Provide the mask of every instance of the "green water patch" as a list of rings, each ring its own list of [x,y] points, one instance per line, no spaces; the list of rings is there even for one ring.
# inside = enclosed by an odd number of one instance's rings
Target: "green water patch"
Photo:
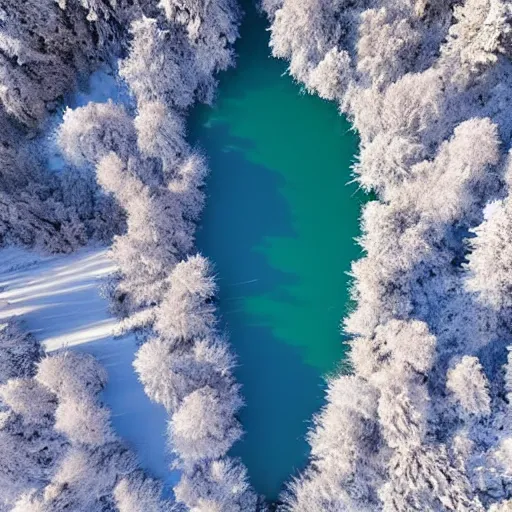
[[[313,415],[324,403],[325,375],[337,370],[346,350],[340,330],[340,322],[347,309],[350,262],[361,255],[355,241],[363,196],[351,182],[350,169],[358,149],[358,138],[333,104],[303,93],[286,73],[286,64],[270,57],[265,21],[248,2],[237,48],[237,67],[221,75],[216,102],[213,107],[199,107],[192,113],[189,129],[191,142],[204,149],[211,171],[207,184],[207,203],[198,233],[198,249],[214,263],[219,286],[219,302],[222,322],[238,358],[237,379],[242,384],[246,406],[239,416],[247,435],[232,449],[232,455],[241,457],[249,470],[251,482],[257,491],[274,501],[287,480],[305,466],[309,454],[305,436]]]

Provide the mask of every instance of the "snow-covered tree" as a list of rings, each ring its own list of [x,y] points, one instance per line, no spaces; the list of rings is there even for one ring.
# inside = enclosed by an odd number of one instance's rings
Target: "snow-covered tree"
[[[86,106],[72,110],[68,108],[64,114],[63,121],[58,130],[57,139],[60,149],[67,158],[76,164],[92,163],[97,164],[101,159],[112,151],[116,152],[119,156],[125,160],[131,155],[136,144],[136,137],[132,119],[127,113],[124,108],[109,101],[105,103],[90,103]]]
[[[143,344],[137,353],[134,366],[144,387],[146,394],[154,401],[163,405],[169,411],[175,411],[186,396],[195,390],[206,385],[220,387],[234,365],[232,356],[228,352],[225,342],[218,340],[212,343],[208,340],[201,340],[196,342],[191,350],[172,350],[172,345],[167,341],[161,338],[156,338]]]
[[[140,178],[135,173],[138,160],[130,159],[126,164],[113,152],[101,159],[97,168],[98,180],[105,189],[113,194],[127,212],[127,234],[116,238],[113,248],[113,255],[119,265],[123,279],[118,288],[127,294],[136,305],[154,305],[159,302],[166,287],[165,279],[169,271],[191,247],[193,226],[183,218],[179,204],[172,192],[164,189],[153,189],[144,185]]]
[[[0,387],[0,397],[3,403],[14,413],[20,416],[23,424],[32,425],[44,425],[49,426],[54,424],[57,405],[57,397],[50,391],[33,378],[12,378]]]
[[[448,510],[452,511],[463,510],[478,512],[483,512],[484,509],[478,499],[473,494],[466,476],[450,461],[445,447],[430,447],[424,446],[405,452],[396,452],[390,462],[390,478],[379,491],[379,496],[383,504],[382,510],[386,512],[401,512],[433,510]]]
[[[133,22],[131,29],[133,38],[130,54],[120,65],[120,74],[127,82],[139,105],[156,101],[162,101],[167,105],[180,109],[184,109],[192,104],[197,83],[197,78],[193,63],[193,55],[187,41],[180,30],[167,30],[160,28],[156,19],[143,17]]]
[[[21,494],[30,490],[44,487],[50,480],[67,446],[66,440],[54,430],[55,412],[57,405],[57,399],[53,393],[32,378],[12,378],[0,387],[0,400],[2,407],[0,414],[0,480],[2,491],[0,495],[0,505],[12,505]]]
[[[7,501],[17,510],[49,512],[62,512],[69,510],[80,512],[101,512],[105,510],[137,511],[136,506],[154,506],[153,511],[172,510],[171,502],[159,500],[161,485],[150,479],[138,468],[135,457],[113,432],[109,421],[110,413],[98,400],[98,395],[106,381],[106,372],[90,355],[68,352],[63,352],[44,358],[39,365],[36,378],[12,379],[0,387],[0,396],[9,409],[2,413],[0,425],[0,456],[10,462],[0,465],[0,481]]]
[[[350,360],[355,378],[365,384],[353,390],[351,398],[357,403],[361,393],[374,393],[374,403],[366,423],[374,426],[374,445],[370,456],[358,438],[341,438],[338,430],[347,405],[331,392],[326,408],[318,417],[310,439],[333,439],[319,458],[313,441],[311,465],[291,487],[286,500],[293,512],[315,510],[483,510],[509,497],[510,484],[506,465],[505,420],[507,416],[501,369],[510,340],[507,289],[507,228],[508,190],[504,190],[503,168],[511,131],[507,115],[512,103],[507,84],[510,73],[510,5],[502,0],[431,1],[411,0],[344,2],[272,0],[262,2],[271,22],[271,45],[274,56],[289,59],[290,73],[310,91],[337,101],[360,135],[360,155],[354,170],[359,185],[378,196],[363,207],[361,244],[365,255],[352,266],[354,308],[343,324],[351,339]],[[358,478],[339,469],[352,467],[360,453],[373,472]],[[485,204],[498,199],[498,205],[483,223]],[[340,449],[342,439],[348,447]]]
[[[4,244],[9,243],[21,244],[51,253],[69,253],[83,246],[87,240],[87,235],[84,225],[73,210],[65,208],[62,203],[55,201],[52,197],[42,200],[37,195],[22,189],[18,193],[10,194],[0,191],[0,242]]]
[[[216,290],[216,286],[212,276],[208,260],[197,254],[181,262],[174,268],[168,279],[169,288],[162,302],[155,326],[158,332],[162,335],[178,343],[188,342],[194,339],[208,336],[216,324],[215,308],[213,301]]]
[[[456,58],[455,63],[451,67],[451,71],[458,73],[464,72],[473,73],[480,68],[484,68],[496,63],[500,55],[510,56],[512,48],[512,8],[508,2],[501,0],[466,0],[463,4],[454,7],[454,13],[455,23],[450,27],[448,40],[443,49],[445,57],[449,60]]]
[[[415,67],[414,62],[420,52],[421,34],[420,27],[414,25],[415,20],[402,4],[402,13],[398,14],[391,1],[391,7],[385,6],[378,9],[368,9],[361,14],[357,44],[357,72],[367,75],[367,79],[375,87],[380,89],[396,81],[406,73]]]
[[[468,257],[469,262],[467,267],[469,274],[466,283],[467,289],[475,293],[482,304],[493,309],[509,325],[511,319],[510,314],[512,310],[512,279],[510,271],[512,263],[512,245],[509,238],[512,231],[512,210],[509,199],[494,203],[493,211],[490,217],[474,229],[475,237],[469,240],[471,251]]]
[[[42,355],[42,351],[38,343],[32,335],[20,328],[19,324],[12,320],[0,325],[0,384],[6,383],[9,379],[19,377],[30,377],[34,375],[35,371],[35,367]]]
[[[70,441],[76,444],[84,444],[93,447],[102,445],[115,440],[115,436],[112,430],[110,422],[110,413],[108,409],[101,407],[91,398],[81,398],[78,400],[74,398],[63,399],[57,408],[55,415],[55,429],[60,432],[65,434]]]
[[[317,92],[320,97],[329,100],[341,100],[347,88],[351,74],[350,63],[350,57],[346,51],[340,51],[336,48],[332,48],[314,69],[310,71],[308,81],[309,87]]]
[[[183,217],[189,220],[197,221],[204,205],[204,195],[203,188],[207,170],[203,157],[197,153],[191,153],[184,159],[177,168],[174,176],[169,185],[169,189],[176,194],[176,198],[181,206]]]
[[[214,459],[224,456],[233,443],[241,437],[242,431],[235,415],[242,405],[237,388],[224,392],[206,386],[193,392],[185,397],[181,405],[171,418],[169,425],[170,442],[173,449],[186,461],[199,461],[203,459]]]
[[[54,101],[74,84],[76,71],[72,57],[66,61],[64,57],[66,53],[73,55],[72,40],[72,27],[66,26],[63,13],[56,2],[45,1],[41,2],[28,1],[22,4],[9,0],[2,2],[2,29],[0,33],[0,46],[2,50],[0,60],[0,74],[1,80],[0,99],[7,111],[25,124],[34,126],[43,119],[46,113],[46,102]],[[85,33],[85,45],[92,44],[90,34]],[[82,38],[85,26],[81,26]],[[88,64],[85,60],[81,64]]]
[[[115,501],[118,512],[168,512],[179,511],[178,507],[173,505],[170,501],[162,499],[162,487],[161,483],[150,478],[141,471],[136,471],[118,481],[114,490]]]
[[[159,4],[168,20],[185,29],[188,42],[191,48],[194,67],[202,100],[209,102],[212,100],[216,83],[214,73],[219,70],[224,70],[233,63],[234,54],[232,46],[238,36],[238,26],[239,12],[237,4],[232,0],[218,0],[214,2],[206,0],[161,0]]]
[[[273,13],[273,20],[271,38],[271,46],[274,56],[290,59],[290,73],[297,79],[304,83],[312,92],[317,84],[323,87],[318,78],[320,71],[316,71],[317,67],[335,71],[340,70],[342,75],[348,72],[347,55],[337,53],[336,49],[344,49],[346,40],[351,36],[355,36],[356,26],[355,20],[359,14],[359,5],[367,2],[353,2],[346,0],[337,0],[333,2],[322,0],[309,0],[303,1],[289,0],[284,2],[280,9]],[[337,80],[341,86],[348,83],[347,78],[343,76],[335,78],[328,75],[329,81]],[[322,90],[324,97],[342,98],[343,89],[328,95]],[[336,12],[336,23],[332,22],[332,14]],[[310,83],[310,78],[313,74],[313,83]],[[326,63],[322,64],[323,59],[327,59]]]
[[[99,512],[106,509],[115,510],[115,499],[113,495],[113,490],[120,475],[125,475],[137,470],[135,458],[121,443],[109,443],[91,450],[81,447],[73,447],[68,450],[50,484],[41,492],[22,498],[33,506],[35,510],[50,511],[58,511],[71,510],[79,512]]]
[[[66,444],[65,439],[53,430],[47,419],[52,417],[55,404],[50,404],[47,413],[37,418],[38,414],[25,411],[25,416],[12,411],[2,412],[0,420],[0,452],[1,456],[0,471],[0,480],[2,491],[0,503],[11,504],[23,493],[34,488],[41,488],[49,482],[64,451]],[[34,394],[34,399],[40,398]],[[12,394],[11,401],[15,401]],[[42,424],[37,420],[42,419]]]
[[[195,512],[241,512],[253,510],[265,510],[262,506],[258,509],[259,501],[250,487],[246,470],[239,460],[228,458],[224,459],[202,462],[185,471],[175,489],[176,499]]]
[[[112,64],[114,57],[120,54],[123,41],[127,37],[126,28],[134,16],[141,13],[141,2],[129,0],[112,2],[108,0],[50,0],[18,2],[11,0],[3,0],[0,5],[0,134],[2,165],[0,181],[0,244],[13,243],[26,245],[47,252],[72,252],[92,238],[107,243],[122,224],[122,220],[109,201],[104,199],[90,180],[73,180],[75,187],[70,187],[68,170],[59,175],[46,170],[48,152],[44,149],[46,137],[33,137],[52,126],[44,121],[49,113],[54,113],[62,106],[63,98],[86,79],[90,73],[98,67]]]
[[[311,446],[312,464],[301,476],[290,484],[288,492],[283,496],[291,511],[304,512],[311,510],[325,510],[331,512],[339,510],[376,510],[377,498],[373,486],[382,479],[382,463],[376,456],[381,441],[376,417],[377,407],[377,394],[374,388],[360,378],[349,376],[341,376],[330,381],[327,390],[327,404],[314,419],[314,429],[309,432],[308,439]]]
[[[447,389],[452,393],[455,400],[466,414],[480,416],[488,416],[491,411],[490,407],[489,384],[478,358],[469,356],[465,356],[447,372]]]
[[[512,500],[505,500],[499,503],[492,504],[490,508],[489,507],[489,512],[508,512],[512,511]]]
[[[134,124],[137,132],[137,143],[140,151],[144,154],[151,157],[161,157],[164,163],[166,174],[171,175],[175,172],[175,167],[181,157],[187,153],[185,138],[185,125],[183,117],[179,114],[167,108],[165,104],[160,100],[142,103],[139,107],[138,113],[134,120]]]
[[[193,383],[189,380],[194,374],[195,367],[193,358],[188,353],[181,355],[173,352],[166,341],[157,338],[144,343],[137,353],[134,363],[134,367],[148,397],[152,400],[163,405],[168,410],[175,410],[181,402],[194,388]]]
[[[232,374],[233,361],[225,341],[217,331],[213,301],[215,288],[207,260],[192,255],[193,234],[204,200],[203,186],[206,169],[203,157],[188,147],[185,138],[185,113],[195,100],[212,101],[216,72],[232,64],[240,14],[234,1],[72,0],[44,0],[40,6],[32,0],[21,5],[7,0],[0,3],[0,124],[7,126],[2,135],[0,174],[0,243],[13,241],[55,252],[70,252],[93,238],[105,241],[117,233],[111,252],[119,267],[119,284],[115,294],[125,315],[144,315],[146,332],[155,337],[141,348],[135,366],[150,397],[164,404],[170,413],[170,433],[181,447],[176,449],[180,466],[191,471],[196,463],[216,469],[201,480],[197,472],[194,481],[204,501],[201,510],[251,510],[257,506],[242,465],[222,458],[242,433],[236,417],[242,402]],[[43,477],[27,486],[25,481],[8,497],[15,510],[103,512],[107,510],[170,510],[173,505],[158,498],[160,486],[137,471],[133,457],[112,432],[109,412],[97,398],[106,383],[106,373],[90,356],[64,352],[31,362],[31,370],[9,373],[10,360],[5,360],[8,382],[2,390],[10,421],[29,429],[42,420],[62,448]],[[44,171],[45,158],[32,138],[49,112],[57,110],[64,96],[102,62],[108,64],[121,53],[125,57],[118,68],[136,100],[136,114],[110,102],[66,111],[56,135],[58,145],[70,164],[59,174]],[[202,426],[191,440],[186,424],[198,417]],[[27,354],[17,345],[10,359]],[[35,379],[33,366],[38,362]]]
[[[95,395],[103,389],[107,380],[107,374],[105,369],[99,364],[95,358],[88,354],[71,352],[61,352],[45,358],[39,363],[36,379],[43,384],[60,398],[78,399]]]

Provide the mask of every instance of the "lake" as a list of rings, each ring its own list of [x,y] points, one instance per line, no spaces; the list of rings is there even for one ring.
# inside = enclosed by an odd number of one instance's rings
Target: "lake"
[[[190,143],[200,146],[207,156],[211,173],[207,182],[207,202],[197,237],[198,249],[214,263],[219,286],[219,304],[222,324],[238,357],[237,379],[242,385],[246,406],[239,415],[246,433],[230,454],[241,457],[248,468],[252,486],[270,500],[276,500],[284,484],[306,464],[309,449],[305,438],[312,416],[324,403],[325,376],[339,369],[346,350],[339,328],[349,302],[348,291],[350,262],[360,256],[360,249],[355,243],[363,194],[351,183],[351,169],[358,147],[358,139],[347,120],[338,114],[336,105],[307,94],[286,74],[287,63],[271,58],[268,43],[267,20],[259,16],[251,2],[245,2],[246,13],[237,47],[237,67],[221,75],[215,106],[197,106],[189,120]]]

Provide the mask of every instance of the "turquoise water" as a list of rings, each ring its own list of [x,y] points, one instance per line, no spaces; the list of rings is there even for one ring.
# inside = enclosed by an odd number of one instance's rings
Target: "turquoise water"
[[[237,47],[238,67],[221,75],[217,100],[213,107],[199,107],[192,114],[189,126],[191,142],[200,146],[208,157],[211,174],[207,183],[208,200],[198,235],[198,249],[214,262],[220,289],[219,300],[222,323],[238,356],[237,378],[242,385],[246,405],[239,417],[247,433],[231,453],[241,457],[249,470],[251,481],[257,491],[274,501],[287,480],[304,466],[309,452],[305,437],[312,416],[323,404],[324,376],[338,368],[345,351],[339,325],[348,304],[348,271],[352,260],[361,254],[353,239],[358,235],[358,219],[362,197],[355,184],[347,185],[358,142],[347,121],[339,115],[335,105],[301,93],[300,87],[286,74],[286,63],[270,58],[265,20],[257,15],[255,9],[246,3],[246,14]]]

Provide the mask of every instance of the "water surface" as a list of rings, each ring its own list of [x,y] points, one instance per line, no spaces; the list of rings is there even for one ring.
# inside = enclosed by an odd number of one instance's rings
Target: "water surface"
[[[358,217],[362,198],[355,185],[347,185],[358,142],[347,121],[339,115],[335,105],[303,93],[286,73],[286,63],[270,58],[265,20],[259,17],[249,1],[244,3],[246,12],[237,49],[237,68],[221,75],[217,100],[213,107],[197,107],[190,120],[191,142],[201,146],[208,158],[211,174],[207,183],[207,204],[198,234],[198,248],[214,262],[220,288],[219,299],[222,321],[238,357],[237,377],[243,388],[246,405],[240,417],[247,434],[231,453],[241,457],[249,470],[251,481],[257,491],[274,500],[289,477],[304,466],[309,452],[305,437],[312,416],[323,404],[324,375],[337,369],[345,350],[340,332],[340,321],[346,310],[349,266],[361,254],[353,239],[358,235]]]

